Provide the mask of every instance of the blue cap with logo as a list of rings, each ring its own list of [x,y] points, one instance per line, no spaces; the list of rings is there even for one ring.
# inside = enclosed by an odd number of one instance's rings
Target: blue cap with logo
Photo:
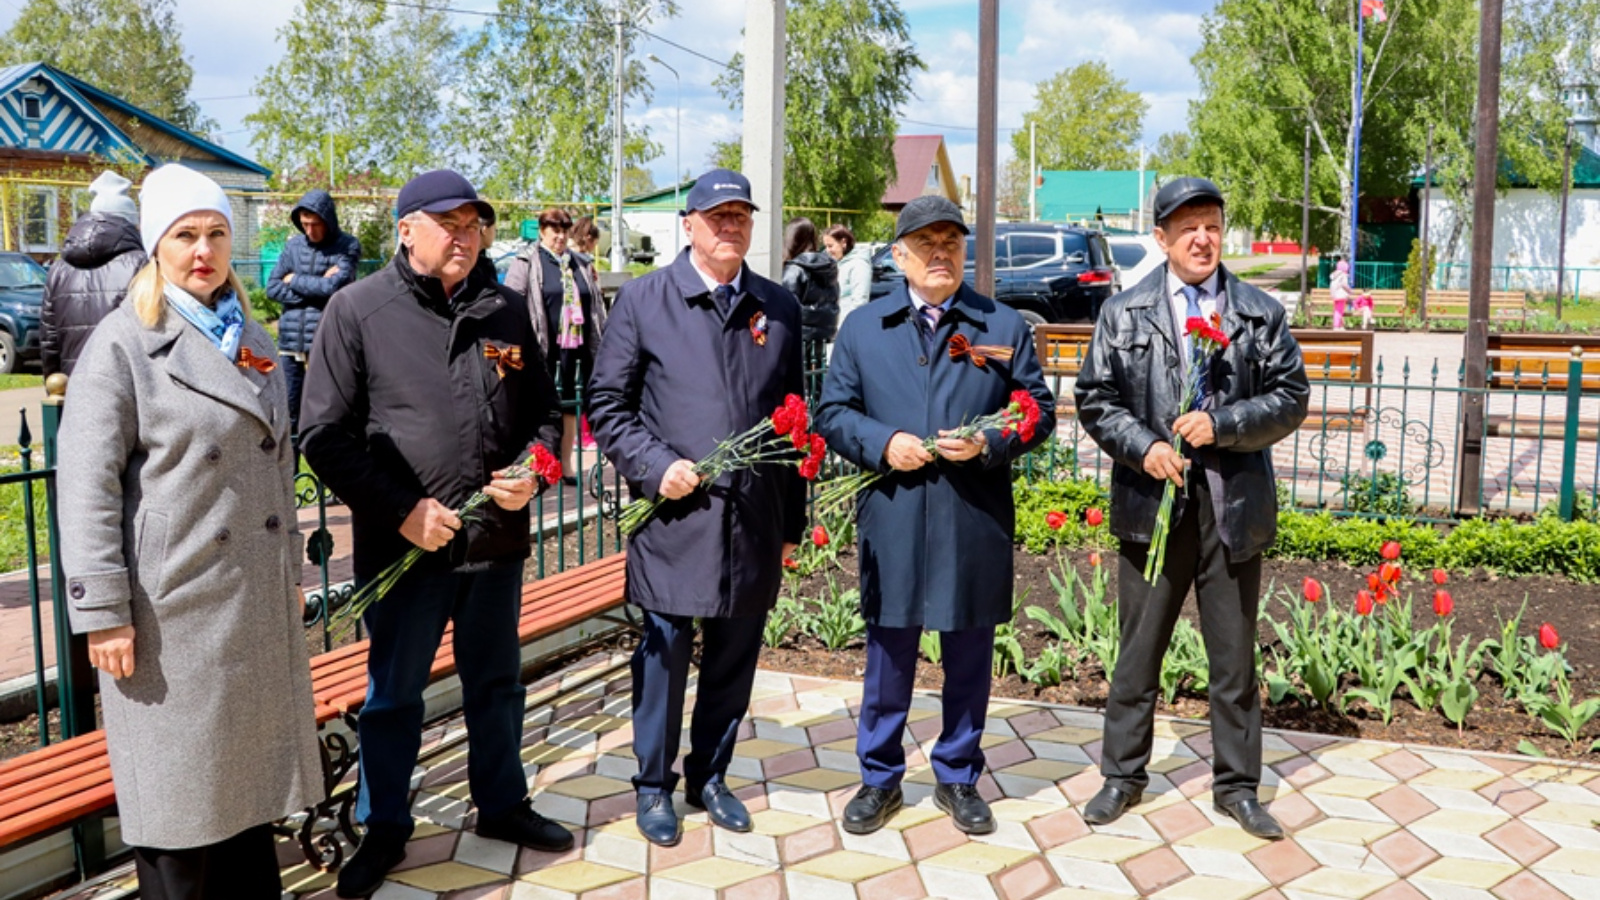
[[[752,199],[750,182],[745,176],[732,170],[718,168],[705,173],[699,177],[687,196],[683,215],[698,211],[708,210],[730,202],[742,202],[750,206],[753,211],[760,211]]]
[[[469,204],[474,206],[485,223],[494,224],[496,217],[493,207],[479,198],[471,183],[463,176],[453,170],[441,169],[418,174],[402,187],[397,198],[397,218],[403,218],[412,212],[445,213]]]

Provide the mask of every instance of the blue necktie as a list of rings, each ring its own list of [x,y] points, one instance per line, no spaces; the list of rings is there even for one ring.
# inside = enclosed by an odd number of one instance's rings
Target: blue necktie
[[[723,320],[727,318],[731,309],[734,292],[730,285],[718,284],[711,293],[716,307]]]
[[[936,329],[943,311],[941,307],[936,307],[929,305],[924,305],[921,310],[924,326],[922,330],[926,354],[931,358],[934,354],[936,345]]]
[[[1184,330],[1184,338],[1192,365],[1200,367],[1193,410],[1203,409],[1209,394],[1209,368],[1208,361],[1201,358],[1200,349]],[[1191,318],[1203,318],[1200,302],[1203,290],[1193,285],[1184,285],[1180,290],[1187,302],[1186,317]]]

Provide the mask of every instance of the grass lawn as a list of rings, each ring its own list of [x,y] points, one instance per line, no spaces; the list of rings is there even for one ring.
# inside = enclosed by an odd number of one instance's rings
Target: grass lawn
[[[9,374],[0,374],[0,391],[24,388],[40,387],[43,383],[43,376],[35,373],[13,373]]]
[[[9,571],[24,567],[27,559],[28,533],[25,516],[24,485],[19,483],[0,485],[0,571]],[[46,529],[46,499],[43,481],[31,481],[35,522],[35,546],[39,561],[43,562],[49,558],[49,547]],[[16,445],[0,446],[0,474],[19,473],[22,469],[19,450]],[[31,456],[32,468],[42,467],[42,452],[36,450]]]

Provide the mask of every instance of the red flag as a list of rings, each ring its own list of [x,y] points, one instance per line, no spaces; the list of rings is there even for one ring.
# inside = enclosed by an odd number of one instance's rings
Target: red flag
[[[1373,17],[1376,21],[1381,23],[1387,21],[1387,16],[1384,0],[1362,0],[1361,5],[1361,15],[1364,17]]]

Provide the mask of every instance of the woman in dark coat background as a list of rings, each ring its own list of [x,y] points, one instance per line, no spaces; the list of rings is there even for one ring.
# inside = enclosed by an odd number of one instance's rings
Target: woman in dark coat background
[[[808,348],[816,343],[832,341],[836,332],[839,313],[838,263],[825,252],[820,252],[815,226],[809,219],[801,217],[792,220],[785,226],[783,283],[801,303],[802,339]]]
[[[563,425],[560,451],[564,473],[577,473],[573,450],[578,430],[579,397],[593,368],[594,352],[605,326],[606,311],[590,266],[569,249],[569,232],[574,224],[566,210],[550,208],[539,213],[539,243],[520,252],[507,271],[505,286],[527,297],[530,315],[550,374],[559,391],[563,409]],[[566,474],[562,480],[571,486],[577,484],[576,474]]]
[[[69,375],[96,325],[124,299],[130,282],[147,261],[137,224],[139,211],[126,192],[131,182],[114,172],[108,171],[97,177],[88,190],[94,195],[89,212],[75,222],[69,232],[59,258],[50,267],[41,312],[41,359],[44,376],[60,372]]]

